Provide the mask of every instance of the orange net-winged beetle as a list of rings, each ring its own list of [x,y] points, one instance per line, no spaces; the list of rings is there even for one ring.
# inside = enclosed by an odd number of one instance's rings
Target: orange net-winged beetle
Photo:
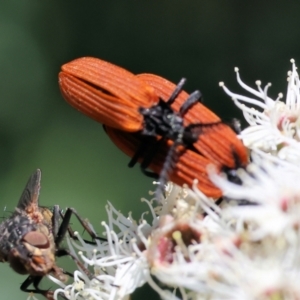
[[[99,59],[90,57],[83,57],[70,62],[63,65],[59,77],[59,83],[62,94],[66,101],[82,113],[103,124],[108,134],[112,140],[119,148],[132,157],[129,166],[133,166],[140,161],[142,171],[149,176],[160,179],[161,186],[169,179],[176,183],[181,185],[184,181],[191,187],[194,178],[199,180],[198,187],[208,196],[219,198],[222,192],[210,182],[207,170],[208,164],[213,164],[219,171],[223,171],[231,176],[237,168],[246,166],[248,162],[248,152],[233,130],[215,114],[200,102],[201,93],[196,91],[189,95],[182,89],[186,79],[181,80],[177,86],[162,77],[151,74],[145,74],[135,75],[120,67]],[[149,167],[153,172],[147,171]]]

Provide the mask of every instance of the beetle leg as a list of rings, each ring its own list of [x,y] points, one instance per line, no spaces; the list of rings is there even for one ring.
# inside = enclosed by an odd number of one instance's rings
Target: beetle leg
[[[180,108],[179,113],[182,118],[186,112],[190,109],[198,102],[199,102],[202,96],[201,92],[197,90],[190,94],[190,95],[182,105]]]
[[[167,138],[163,137],[151,144],[146,155],[144,156],[142,161],[140,165],[141,171],[147,176],[151,178],[158,179],[161,177],[160,175],[154,172],[147,170],[148,166],[150,165],[156,154],[166,141],[166,139]],[[148,144],[147,147],[149,146]]]
[[[240,134],[242,130],[241,125],[241,123],[239,119],[235,118],[233,118],[229,125],[232,130],[233,128],[233,130],[236,134]]]
[[[128,167],[132,168],[132,166],[133,168],[138,161],[138,160],[143,154],[147,148],[148,146],[148,139],[144,138],[141,142],[138,149],[137,150],[128,164]]]
[[[159,177],[159,184],[157,188],[155,193],[156,195],[156,199],[159,201],[164,190],[164,187],[169,178],[169,173],[172,172],[179,157],[177,151],[177,147],[182,143],[179,141],[175,141],[170,148],[166,157],[161,171]],[[184,146],[184,150],[186,149]]]

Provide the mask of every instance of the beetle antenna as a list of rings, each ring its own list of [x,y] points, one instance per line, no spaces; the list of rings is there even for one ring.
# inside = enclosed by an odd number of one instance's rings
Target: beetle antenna
[[[186,112],[190,109],[198,102],[200,102],[202,95],[200,91],[198,89],[191,94],[190,95],[181,107],[179,111],[180,116],[183,117]]]
[[[179,94],[182,90],[183,87],[186,82],[186,78],[182,78],[177,85],[175,89],[166,103],[169,105],[171,105],[175,100]]]

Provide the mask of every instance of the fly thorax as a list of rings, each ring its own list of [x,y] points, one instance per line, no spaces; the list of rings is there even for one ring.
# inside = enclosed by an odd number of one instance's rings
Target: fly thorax
[[[0,251],[2,256],[8,261],[8,256],[12,249],[17,247],[22,244],[22,239],[28,232],[36,230],[36,227],[29,218],[25,215],[18,212],[14,214],[4,222],[1,225]]]

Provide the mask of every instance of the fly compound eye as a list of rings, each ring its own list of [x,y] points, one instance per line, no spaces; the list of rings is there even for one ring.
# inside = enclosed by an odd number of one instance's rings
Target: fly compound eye
[[[37,231],[31,231],[24,236],[22,240],[32,246],[42,249],[46,249],[50,247],[49,239],[44,234]]]

